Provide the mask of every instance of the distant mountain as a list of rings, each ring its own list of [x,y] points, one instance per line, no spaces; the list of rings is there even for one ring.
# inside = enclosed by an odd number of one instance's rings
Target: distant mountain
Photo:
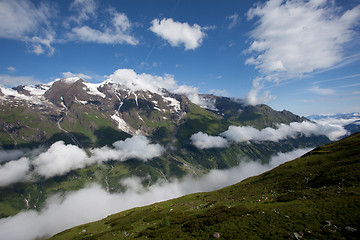
[[[360,132],[360,113],[354,112],[352,113],[347,113],[343,114],[339,113],[340,114],[326,115],[311,115],[307,117],[310,118],[308,119],[317,121],[328,122],[333,124],[337,124],[342,126],[347,130],[349,134],[353,134],[359,132]]]
[[[333,118],[338,119],[356,119],[360,118],[360,113],[354,112],[352,113],[345,113],[331,114],[325,115],[317,114],[306,116],[310,119],[318,120],[323,119]]]
[[[0,87],[0,148],[7,151],[14,150],[24,152],[21,156],[29,157],[30,164],[35,155],[59,141],[76,146],[83,156],[89,155],[94,148],[98,149],[104,146],[112,147],[114,142],[129,139],[135,135],[144,135],[152,144],[160,144],[164,150],[162,156],[154,157],[149,161],[139,161],[135,155],[123,161],[111,161],[74,168],[60,176],[45,177],[31,171],[30,181],[21,182],[0,187],[0,217],[7,217],[26,209],[40,209],[46,198],[55,193],[77,190],[92,182],[99,183],[110,192],[125,191],[118,182],[133,175],[141,178],[143,186],[155,183],[160,179],[169,179],[190,174],[200,175],[212,169],[224,169],[236,166],[245,159],[259,159],[264,163],[268,162],[271,156],[281,152],[287,152],[298,148],[315,147],[331,141],[325,135],[297,134],[270,141],[257,141],[229,142],[227,147],[203,149],[196,148],[190,138],[195,134],[201,132],[217,139],[222,139],[219,135],[227,131],[230,126],[248,126],[252,132],[270,127],[267,131],[271,133],[281,124],[299,123],[309,121],[288,111],[276,111],[266,105],[250,106],[239,100],[205,94],[198,96],[202,103],[198,105],[189,100],[186,95],[173,93],[165,89],[151,91],[130,89],[110,78],[99,84],[90,83],[80,78],[65,78],[50,83],[33,86],[20,86],[13,88]]]
[[[301,157],[258,176],[249,178],[237,184],[214,192],[198,193],[140,208],[131,209],[123,212],[117,213],[97,222],[85,224],[62,232],[49,239],[114,239],[143,239],[147,238],[158,239],[280,239],[359,239],[360,235],[360,171],[360,132],[335,143],[319,147]]]

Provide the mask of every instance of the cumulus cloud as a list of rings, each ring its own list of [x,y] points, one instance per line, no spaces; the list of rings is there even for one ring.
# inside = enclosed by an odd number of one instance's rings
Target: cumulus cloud
[[[81,149],[76,146],[72,145],[65,145],[63,141],[60,141],[53,144],[46,152],[42,153],[33,161],[33,165],[35,166],[35,170],[38,174],[47,178],[55,176],[59,176],[65,174],[70,171],[76,169],[82,168],[88,165],[86,159],[87,161],[87,156],[85,152]]]
[[[78,77],[84,79],[92,79],[92,77],[88,75],[81,73],[80,73],[65,72],[61,73],[62,74],[64,78],[69,78]]]
[[[131,208],[137,207],[182,196],[191,193],[215,190],[238,182],[250,176],[256,175],[268,170],[282,163],[305,154],[310,149],[302,149],[287,153],[280,153],[271,159],[270,163],[264,165],[256,161],[242,161],[238,167],[226,170],[213,170],[204,176],[195,178],[191,176],[186,177],[180,180],[176,179],[169,183],[157,183],[147,188],[143,188],[139,179],[134,178],[126,180],[125,185],[130,186],[125,193],[111,194],[106,191],[97,185],[93,185],[79,191],[67,193],[63,197],[56,195],[47,200],[44,208],[38,212],[33,210],[25,211],[11,217],[0,219],[0,239],[24,240],[33,239],[37,237],[50,236],[58,232],[74,226],[106,217],[108,215]],[[21,225],[21,231],[18,230]]]
[[[0,0],[0,38],[12,39],[27,42],[31,47],[33,52],[37,54],[41,54],[45,52],[44,48],[49,51],[49,55],[53,55],[54,49],[51,45],[53,40],[53,31],[48,23],[52,16],[56,15],[54,8],[47,4],[41,2],[37,7],[30,0],[11,0],[13,1]]]
[[[209,136],[208,134],[201,132],[199,132],[191,136],[190,140],[191,140],[193,145],[200,149],[213,148],[223,148],[228,146],[230,144],[229,143],[225,138],[218,136]]]
[[[18,182],[25,181],[28,179],[27,174],[29,171],[30,167],[30,163],[28,159],[26,158],[22,158],[20,159],[15,161],[11,161],[4,164],[5,165],[0,165],[0,186],[5,186]]]
[[[308,1],[302,0],[296,1],[270,0],[251,9],[247,12],[248,20],[257,19],[256,27],[250,32],[250,46],[246,52],[252,55],[246,60],[246,64],[254,65],[261,73],[268,77],[267,81],[276,82],[296,77],[300,77],[305,74],[335,66],[346,59],[344,51],[345,43],[353,41],[356,35],[354,29],[360,21],[360,5],[341,13],[338,7],[330,1],[322,0],[312,0]],[[262,87],[253,87],[252,91],[249,95],[249,103],[258,103],[262,99],[256,99],[257,95]]]
[[[150,28],[150,30],[159,36],[168,41],[171,46],[178,46],[183,44],[186,50],[193,50],[201,46],[203,40],[206,35],[202,30],[202,29],[199,25],[195,24],[191,26],[187,23],[176,22],[171,18],[165,18],[161,20],[157,19],[152,20],[152,25]]]
[[[118,69],[112,74],[108,76],[108,80],[124,85],[127,88],[133,91],[137,91],[141,90],[146,91],[150,91],[155,93],[162,94],[164,89],[165,89],[177,94],[182,94],[188,97],[190,101],[198,105],[211,108],[211,107],[208,102],[204,101],[199,95],[198,88],[192,86],[184,85],[178,85],[174,78],[174,76],[170,74],[164,74],[164,76],[160,76],[152,75],[144,73],[138,74],[132,69]]]
[[[146,90],[157,93],[160,93],[162,88],[168,89],[170,90],[176,87],[177,85],[173,75],[168,74],[164,74],[164,76],[156,76],[148,74],[143,73],[138,75],[133,69],[119,69],[112,73],[108,78],[117,83],[119,83],[130,89],[134,91],[142,90],[146,91]]]
[[[123,141],[118,141],[113,144],[114,148],[110,148],[106,146],[101,148],[96,148],[91,150],[91,155],[92,153],[91,159],[98,162],[102,162],[110,160],[125,161],[129,159],[134,158],[144,161],[160,156],[164,150],[162,146],[158,144],[151,144],[149,140],[145,137],[141,135],[136,135],[131,138],[129,138]]]
[[[293,122],[288,125],[284,124],[279,124],[277,129],[268,127],[264,129],[259,130],[250,126],[229,126],[228,130],[220,134],[220,136],[210,136],[201,132],[192,135],[191,138],[193,145],[200,149],[211,148],[221,148],[226,147],[233,142],[238,143],[252,141],[259,142],[268,141],[277,142],[289,138],[295,138],[301,135],[308,137],[313,135],[318,136],[323,135],[334,141],[346,135],[347,131],[342,126],[320,121],[316,123],[305,121],[301,122]]]
[[[178,87],[171,92],[173,92],[178,94],[182,94],[188,97],[189,100],[198,105],[204,107],[209,107],[209,108],[213,107],[212,105],[210,106],[207,105],[210,104],[202,99],[201,98],[199,94],[198,88],[192,86],[184,85],[179,85],[181,86],[176,86]]]

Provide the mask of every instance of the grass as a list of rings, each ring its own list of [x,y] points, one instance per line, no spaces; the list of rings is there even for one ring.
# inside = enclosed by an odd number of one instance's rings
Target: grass
[[[56,235],[50,239],[181,239],[214,239],[214,233],[219,233],[221,239],[293,239],[301,237],[303,239],[359,239],[360,217],[360,133],[334,143],[320,147],[300,158],[282,165],[261,175],[249,178],[239,183],[214,192],[193,194],[176,199],[139,208],[132,209],[112,215],[102,220],[70,229]],[[349,226],[358,230],[354,232],[349,231]]]

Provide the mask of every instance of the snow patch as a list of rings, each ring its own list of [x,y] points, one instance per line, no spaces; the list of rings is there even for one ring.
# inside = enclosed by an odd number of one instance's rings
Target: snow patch
[[[100,97],[105,98],[106,96],[106,95],[98,90],[98,86],[99,87],[103,84],[99,83],[101,84],[96,84],[85,82],[82,83],[87,87],[88,93],[88,94],[100,96]]]
[[[173,98],[169,97],[164,97],[163,95],[163,99],[169,103],[170,103],[169,105],[173,107],[176,112],[180,111],[181,107],[180,109],[180,102],[177,100]]]
[[[133,132],[132,131],[131,127],[121,118],[120,117],[117,112],[116,114],[115,112],[115,114],[111,116],[112,119],[118,123],[118,128],[123,131],[129,133]]]
[[[23,94],[21,94],[15,90],[13,89],[0,87],[1,91],[4,95],[5,96],[0,97],[1,98],[5,100],[7,97],[11,97],[12,96],[17,100],[24,100],[33,103],[37,105],[42,105],[42,101],[36,96],[27,96]]]
[[[87,101],[82,101],[77,99],[77,97],[75,97],[75,100],[76,102],[84,105],[88,103]]]

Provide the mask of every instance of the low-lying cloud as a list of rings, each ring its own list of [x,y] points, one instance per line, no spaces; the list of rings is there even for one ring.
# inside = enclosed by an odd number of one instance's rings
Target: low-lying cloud
[[[34,210],[24,211],[14,216],[2,219],[0,219],[0,239],[17,240],[28,240],[44,236],[50,236],[58,232],[74,226],[106,217],[108,215],[131,208],[147,205],[155,202],[162,201],[185,195],[191,193],[215,190],[238,182],[250,176],[256,175],[302,155],[311,149],[300,149],[287,153],[280,153],[272,158],[269,164],[264,165],[256,161],[242,161],[240,165],[231,169],[225,170],[212,170],[207,174],[201,177],[188,176],[180,180],[176,179],[169,183],[164,182],[155,184],[147,188],[142,187],[138,178],[133,178],[127,179],[125,183],[129,187],[125,193],[110,194],[98,185],[92,185],[84,189],[78,191],[66,193],[65,196],[55,195],[47,199],[45,207],[39,212]],[[21,231],[18,230],[21,225]]]
[[[27,174],[30,168],[30,163],[28,159],[26,158],[22,158],[20,159],[15,161],[11,161],[6,163],[5,164],[0,166],[0,186],[6,186],[17,182],[26,181],[28,178]]]
[[[106,146],[101,148],[92,149],[91,152],[93,156],[89,157],[97,162],[103,162],[111,160],[124,161],[129,159],[134,158],[144,161],[148,161],[148,160],[161,155],[164,149],[161,145],[157,144],[151,144],[149,140],[145,137],[141,135],[137,135],[122,141],[118,141],[113,144],[114,148],[113,149]]]
[[[229,142],[224,138],[220,136],[210,136],[207,134],[202,132],[198,132],[198,133],[192,135],[190,139],[195,146],[200,149],[213,148],[224,148],[228,146],[229,144]]]
[[[6,186],[21,181],[25,181],[29,179],[30,173],[35,173],[46,178],[63,175],[75,169],[80,169],[95,163],[101,164],[101,163],[112,160],[119,161],[125,161],[129,159],[135,158],[142,161],[147,161],[162,154],[164,150],[162,146],[158,144],[151,144],[149,140],[145,137],[140,135],[136,135],[131,138],[113,143],[113,148],[108,147],[94,148],[90,150],[92,156],[88,156],[84,150],[74,145],[68,144],[67,146],[63,141],[59,141],[50,146],[50,148],[43,152],[35,155],[34,153],[39,151],[33,150],[31,156],[23,157],[18,160],[14,160],[14,156],[21,156],[20,152],[6,152],[4,151],[0,152],[0,156],[2,155],[7,159],[12,160],[0,166],[0,186]],[[30,171],[31,167],[34,170]]]
[[[195,134],[190,137],[193,145],[200,149],[213,148],[223,148],[232,143],[236,143],[252,141],[257,142],[269,141],[276,142],[289,138],[295,138],[300,135],[308,137],[313,135],[318,136],[323,135],[334,141],[347,134],[347,131],[342,126],[325,123],[315,123],[307,121],[301,122],[293,122],[288,125],[284,124],[279,124],[277,129],[268,127],[264,129],[260,130],[250,126],[230,126],[227,131],[220,134],[220,136],[210,136],[201,132]]]

